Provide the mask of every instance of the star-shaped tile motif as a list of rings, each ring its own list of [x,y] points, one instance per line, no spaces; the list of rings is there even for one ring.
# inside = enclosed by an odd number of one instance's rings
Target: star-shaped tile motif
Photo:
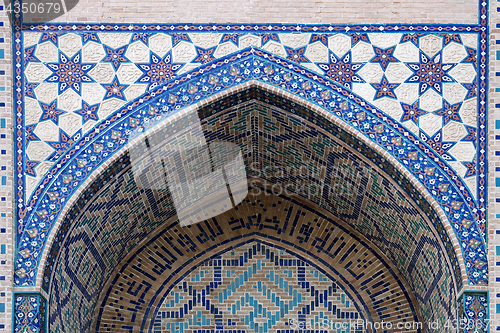
[[[99,104],[94,105],[90,106],[89,104],[84,101],[83,101],[81,110],[74,112],[82,116],[83,124],[85,124],[88,120],[92,120],[97,121],[99,120],[97,113],[99,106]]]
[[[465,98],[466,99],[472,98],[473,97],[477,95],[477,84],[476,80],[472,80],[474,81],[470,84],[462,83],[462,87],[463,85],[467,90],[467,94]]]
[[[458,122],[462,122],[459,112],[462,102],[455,104],[451,105],[445,100],[443,100],[443,108],[440,110],[434,113],[443,117],[443,126],[447,124],[449,121],[453,120]]]
[[[422,94],[426,92],[429,88],[433,89],[442,96],[442,84],[446,82],[455,82],[452,77],[447,74],[450,69],[455,65],[451,64],[441,64],[442,59],[441,52],[438,53],[431,59],[422,52],[420,52],[420,63],[407,63],[408,67],[414,72],[405,82],[410,83],[419,83],[419,93]]]
[[[317,41],[319,41],[323,44],[328,47],[328,37],[332,36],[332,34],[324,33],[313,33],[315,34],[311,34],[311,36],[309,44],[311,44]]]
[[[213,47],[208,49],[204,49],[196,46],[195,49],[196,47],[197,57],[191,62],[200,62],[204,64],[205,64],[216,59],[213,55],[216,49],[216,46]]]
[[[40,61],[34,54],[36,47],[37,46],[31,46],[33,47],[26,48],[24,52],[25,52],[24,59],[24,61],[25,67],[28,62],[40,62]]]
[[[304,62],[310,62],[304,55],[306,48],[305,46],[300,48],[295,49],[288,47],[284,46],[287,53],[287,59],[293,61],[297,63]]]
[[[269,41],[275,41],[279,43],[280,43],[280,41],[277,33],[257,33],[256,35],[261,37],[262,39],[262,45],[264,45]]]
[[[374,63],[379,63],[384,71],[386,70],[389,63],[392,62],[398,62],[398,61],[393,55],[394,49],[395,51],[395,47],[392,47],[387,49],[383,49],[373,46],[374,52],[375,50],[376,56],[370,61]]]
[[[36,124],[32,125],[30,125],[26,127],[25,128],[25,136],[26,144],[27,144],[31,141],[40,141],[40,140],[33,132],[36,126]]]
[[[41,37],[40,39],[40,43],[42,43],[45,41],[49,40],[57,46],[58,46],[57,40],[58,36],[60,36],[64,34],[63,32],[44,32]]]
[[[468,133],[466,137],[462,138],[461,141],[468,141],[473,142],[473,145],[476,146],[477,136],[477,129],[474,127],[469,126],[465,125],[465,127]]]
[[[66,113],[65,111],[59,110],[58,111],[56,103],[57,99],[50,104],[45,104],[41,102],[40,103],[43,112],[40,118],[39,122],[46,121],[44,120],[50,119],[54,124],[58,125],[59,116]]]
[[[424,33],[406,33],[402,36],[400,44],[401,43],[405,43],[403,42],[411,41],[414,45],[418,47],[419,45],[419,38],[425,35]]]
[[[352,39],[352,46],[355,46],[359,41],[363,41],[367,43],[370,43],[368,36],[366,33],[347,33]]]
[[[83,44],[87,43],[89,41],[93,41],[99,43],[100,43],[100,41],[97,34],[95,33],[82,33],[81,35],[83,39]]]
[[[387,97],[395,99],[397,99],[397,98],[393,90],[399,86],[399,84],[389,84],[387,79],[385,75],[384,75],[382,79],[380,84],[371,84],[376,90],[376,92],[374,100],[376,100],[383,97]]]
[[[153,35],[153,33],[134,33],[132,37],[132,41],[130,42],[133,42],[137,40],[141,40],[145,45],[148,45],[148,41],[149,37]]]
[[[34,94],[34,89],[39,85],[35,83],[25,83],[24,88],[24,92],[25,96],[27,96],[36,99],[35,92]]]
[[[170,33],[169,35],[173,36],[172,37],[173,43],[172,47],[174,47],[179,43],[182,41],[192,42],[191,41],[189,37],[186,33]]]
[[[60,94],[70,87],[80,95],[81,89],[81,84],[95,81],[87,74],[96,64],[82,64],[81,55],[81,51],[77,53],[70,59],[61,52],[59,52],[60,62],[58,63],[51,63],[47,64],[48,68],[53,72],[44,82],[54,82],[58,83]]]
[[[126,101],[123,91],[125,89],[129,86],[127,85],[121,85],[117,77],[115,77],[111,84],[105,84],[101,85],[107,90],[106,96],[105,94],[105,99],[109,99],[115,97],[122,100]]]
[[[25,167],[25,173],[31,176],[36,177],[35,167],[36,168],[40,162],[34,161],[26,160]]]
[[[465,178],[473,176],[475,176],[477,172],[477,165],[476,156],[475,156],[472,162],[462,162],[462,163],[467,169],[467,170],[464,177]]]
[[[457,34],[441,34],[442,37],[444,37],[444,46],[445,46],[452,42],[456,42],[460,44],[462,43],[460,36]]]
[[[115,70],[116,71],[119,67],[122,62],[130,62],[124,55],[128,46],[128,45],[115,49],[109,47],[105,45],[103,45],[105,49],[106,55],[106,57],[101,61],[104,62],[108,62],[112,63]]]
[[[328,64],[320,63],[316,64],[326,73],[326,75],[330,78],[340,84],[350,89],[352,88],[352,82],[364,83],[365,81],[355,73],[366,63],[359,63],[353,64],[351,61],[351,51],[347,52],[341,59],[337,58],[334,53],[330,51]]]
[[[472,48],[466,47],[467,53],[468,53],[467,57],[463,60],[462,59],[462,63],[469,63],[476,64],[477,60],[477,54],[476,50]]]
[[[408,120],[413,120],[414,124],[418,126],[418,118],[423,115],[428,113],[418,108],[418,100],[411,105],[406,104],[402,103],[401,104],[404,113],[403,114],[400,121],[404,122]]]
[[[73,143],[77,141],[74,137],[81,137],[81,130],[80,130],[71,137],[61,129],[59,131],[59,141],[53,142],[46,142],[51,146],[55,149],[55,150],[48,159],[50,161],[55,161],[59,159],[61,155],[65,153],[71,146]]]
[[[166,82],[171,79],[175,77],[176,71],[184,64],[176,64],[172,63],[172,54],[170,50],[166,55],[162,58],[158,56],[152,52],[150,54],[150,64],[139,64],[139,67],[144,74],[139,78],[138,82],[143,83],[150,83],[149,89],[151,89]]]
[[[424,131],[420,131],[420,138],[425,142],[437,153],[444,159],[448,161],[456,161],[451,155],[447,153],[449,149],[453,147],[456,144],[453,142],[442,142],[442,128],[431,137],[427,136]]]
[[[242,33],[225,33],[222,37],[220,43],[224,43],[225,42],[230,41],[235,45],[238,47],[238,40],[240,36],[245,35]]]

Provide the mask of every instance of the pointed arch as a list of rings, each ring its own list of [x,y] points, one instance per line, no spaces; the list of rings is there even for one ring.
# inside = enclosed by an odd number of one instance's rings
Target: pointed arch
[[[23,234],[26,234],[42,221],[47,225],[42,233],[49,235],[37,249],[31,249],[29,244],[18,241],[18,263],[16,267],[16,285],[34,285],[41,282],[43,270],[37,270],[51,260],[48,254],[54,241],[60,241],[56,235],[62,219],[84,187],[97,177],[114,158],[120,156],[126,143],[122,138],[118,125],[131,121],[153,103],[162,104],[160,112],[178,118],[178,112],[186,106],[203,105],[217,99],[218,94],[226,94],[240,90],[249,85],[267,86],[269,90],[303,104],[316,112],[323,112],[327,119],[360,140],[367,142],[370,147],[396,166],[421,192],[421,199],[430,202],[429,206],[437,210],[442,222],[437,224],[442,235],[448,234],[452,241],[444,241],[449,252],[456,252],[462,275],[466,275],[468,279],[457,279],[472,284],[483,284],[487,273],[487,263],[480,260],[485,256],[484,243],[474,216],[475,206],[471,196],[451,169],[431,151],[426,151],[426,145],[418,140],[410,141],[414,137],[388,117],[368,104],[348,90],[315,73],[261,50],[247,49],[208,64],[144,95],[115,113],[76,143],[66,156],[57,163],[42,182],[46,190],[38,190],[32,199],[34,210],[26,212]],[[96,163],[80,158],[84,153],[84,147],[89,148],[91,144],[106,136],[111,137],[118,148],[111,153],[102,152]],[[411,161],[426,160],[433,165],[435,179],[439,179],[442,183],[422,184],[415,175],[421,175],[426,171],[412,169]],[[68,184],[72,187],[70,191],[56,198],[56,209],[49,211],[38,208],[42,202],[50,202],[56,182]],[[405,147],[403,157],[385,147],[380,134],[389,134],[393,148],[399,144]],[[186,102],[179,98],[181,90],[189,91],[190,86],[194,87],[204,80],[207,91],[194,91]],[[65,171],[75,167],[86,169],[86,176],[75,179]],[[229,84],[217,86],[219,80],[217,74],[225,71],[225,76],[235,79]],[[358,125],[365,120],[371,122],[369,133],[363,133]],[[444,200],[437,185],[447,188],[453,194]],[[339,104],[331,103],[336,98],[343,100],[341,104],[348,108],[343,111]],[[141,126],[151,127],[143,117]],[[25,263],[41,262],[28,268]],[[465,240],[463,231],[468,231]],[[349,110],[361,111],[356,113]],[[28,255],[24,257],[21,252]]]

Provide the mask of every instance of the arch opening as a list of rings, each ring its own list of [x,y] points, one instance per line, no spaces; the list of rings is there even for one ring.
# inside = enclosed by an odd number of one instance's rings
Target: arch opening
[[[447,169],[447,174],[442,172],[440,168],[446,165],[438,162],[439,166],[435,165],[431,162],[433,166],[425,170],[421,170],[416,173],[413,170],[405,169],[405,167],[400,167],[401,172],[405,174],[400,178],[404,180],[401,182],[402,186],[409,188],[416,186],[419,188],[421,187],[417,179],[413,176],[429,178],[428,182],[422,183],[423,187],[430,191],[437,196],[435,200],[425,189],[421,189],[417,201],[421,202],[425,205],[427,202],[431,202],[433,207],[429,210],[436,210],[440,216],[432,219],[436,221],[442,220],[443,223],[436,223],[436,227],[445,245],[449,258],[455,262],[452,266],[461,268],[461,273],[455,272],[455,276],[462,274],[462,278],[457,278],[458,290],[463,282],[473,284],[484,284],[487,278],[487,262],[483,259],[485,258],[484,243],[479,229],[472,213],[474,207],[474,202],[469,200],[466,189],[458,191],[455,185],[449,183],[451,169]],[[63,220],[62,217],[55,219],[62,211],[63,215],[68,212],[70,206],[66,203],[77,201],[72,198],[69,201],[65,199],[72,195],[76,198],[75,189],[77,185],[73,186],[73,183],[80,185],[83,180],[88,184],[92,183],[87,177],[90,172],[83,172],[84,176],[78,176],[78,180],[73,173],[72,175],[62,173],[57,176],[57,180],[70,185],[64,185],[71,189],[67,193],[63,195],[59,193],[60,199],[56,198],[55,208],[54,212],[43,209],[39,210],[33,210],[33,216],[29,217],[29,222],[25,224],[25,230],[23,231],[27,236],[32,230],[29,226],[37,226],[38,234],[45,235],[50,235],[47,243],[49,246],[43,248],[44,242],[40,242],[42,248],[31,248],[32,244],[28,243],[18,242],[18,248],[22,254],[16,262],[16,284],[23,285],[34,285],[35,281],[34,276],[37,276],[37,281],[45,280],[41,285],[44,290],[47,290],[48,277],[44,275],[42,270],[38,270],[39,266],[47,266],[47,262],[45,262],[45,257],[42,257],[42,253],[50,254],[50,246],[58,238],[56,232],[61,225]],[[344,101],[337,106],[347,106],[347,110],[351,109],[361,111],[361,112],[351,114],[349,117],[354,117],[355,121],[345,118],[347,115],[339,108],[337,113],[333,110],[336,116],[327,117],[314,124],[321,127],[338,116],[347,122],[345,124],[340,121],[340,127],[345,129],[354,137],[362,138],[364,134],[357,133],[351,126],[357,126],[356,121],[360,123],[370,117],[369,112],[378,112],[372,108],[368,106],[359,98],[351,94],[343,88],[329,88],[323,98],[327,99],[338,92],[339,96],[343,95]],[[136,112],[132,115],[140,117],[144,107],[149,108],[156,104],[161,105],[158,101],[164,101],[163,108],[167,103],[172,103],[175,105],[179,102],[179,98],[171,94],[167,87],[178,85],[176,80],[176,84],[172,83],[160,88],[156,91],[147,94],[142,98],[123,109],[108,120],[112,123],[128,112],[124,109],[133,110],[137,107],[140,112]],[[374,144],[375,140],[383,140],[383,136],[376,131],[380,128],[387,130],[389,129],[382,124],[369,129],[369,132],[373,131],[374,140],[368,144],[375,150],[379,150],[384,157],[380,158],[382,165],[386,159],[392,160],[391,154],[387,154],[388,148],[384,146],[385,152]],[[409,154],[403,157],[402,163],[416,163],[411,161],[412,159],[423,160],[420,155],[419,149],[426,144],[420,143],[418,148],[410,143],[404,150],[403,155]],[[234,55],[218,62],[216,66],[227,66],[231,72],[239,60],[250,54],[254,57],[254,49],[247,52],[246,51],[241,54]],[[70,164],[74,166],[69,166],[69,170],[63,169],[71,174],[71,168],[78,167],[84,167],[90,170],[94,167],[98,165],[100,171],[106,164],[98,164],[84,159],[77,159],[72,160]],[[53,198],[48,198],[55,192],[51,192],[56,183],[55,178],[52,187],[47,187],[47,191],[43,196],[45,202],[51,202]],[[393,151],[397,150],[401,142],[405,140],[402,136],[396,137],[391,140],[393,146]],[[123,133],[116,128],[116,130],[110,130],[102,134],[114,136],[116,131],[116,141],[120,141],[120,137]],[[300,97],[289,94],[286,88],[284,95],[291,98],[296,102],[302,99],[309,99],[310,96],[304,96]],[[98,161],[104,161],[112,155],[105,152],[96,157]],[[98,143],[104,140],[95,140],[95,145],[88,150],[97,152],[99,145],[102,149],[103,144]],[[205,75],[210,78],[214,75],[210,73],[212,66],[197,71],[196,76],[205,69],[209,72]],[[295,80],[295,76],[285,73],[283,77],[292,79],[291,83]],[[316,104],[308,102],[303,100],[309,107],[318,109]],[[228,86],[228,91],[234,91],[242,88],[240,87],[232,87]],[[304,80],[313,77],[317,77],[305,72]],[[40,265],[34,263],[37,255],[41,257]],[[321,78],[315,81],[322,81],[327,87],[332,85]],[[274,69],[266,66],[266,74],[272,73]],[[268,55],[263,51],[257,50],[257,56]],[[53,169],[50,174],[49,178],[56,174],[59,170]],[[130,122],[131,126],[137,119],[130,117]],[[90,136],[100,138],[103,136],[96,135],[97,131]],[[199,97],[194,89],[193,98],[195,99]],[[103,123],[99,128],[107,129],[107,125]],[[464,247],[463,244],[469,243],[469,241],[474,245]],[[394,169],[394,166],[387,163],[388,169]],[[65,168],[65,159],[62,159],[61,164]],[[305,86],[310,87],[309,82],[303,82]],[[53,260],[53,256],[48,255],[48,260]],[[51,221],[57,221],[54,228]],[[86,137],[81,140],[84,142],[90,138]],[[51,181],[49,179],[45,179],[44,184]],[[42,220],[46,220],[47,223],[38,223]],[[39,228],[42,224],[45,226],[43,230]],[[442,196],[451,191],[451,195]],[[383,118],[378,113],[375,117]],[[364,111],[362,106],[363,105],[368,109]],[[280,69],[280,65],[272,64]],[[253,84],[254,81],[248,81],[247,83]],[[449,235],[451,242],[446,240]],[[188,81],[185,77],[181,81]],[[276,87],[271,87],[272,90],[276,90]],[[150,106],[141,103],[150,103]],[[404,141],[403,146],[409,143]],[[300,68],[292,70],[297,72]],[[159,114],[163,112],[160,107]],[[116,147],[122,143],[117,142]],[[409,178],[413,183],[407,182]],[[349,100],[346,99],[348,93],[349,95]],[[303,79],[298,76],[299,81]],[[325,104],[318,103],[323,105],[328,109]],[[363,117],[364,114],[364,118],[357,118],[358,116]],[[35,275],[32,273],[37,273],[37,269],[39,273]],[[314,115],[317,110],[311,113]],[[465,253],[462,258],[462,251]],[[226,61],[231,57],[231,61]],[[259,83],[259,85],[267,85],[265,84]],[[444,192],[441,190],[446,190],[449,192]],[[160,97],[155,98],[156,94]],[[80,143],[76,144],[79,148]],[[27,254],[26,258],[22,255]],[[396,160],[392,162],[397,164]],[[463,243],[465,237],[466,243]],[[71,154],[76,151],[72,150]],[[173,107],[171,111],[175,111]],[[401,133],[405,132],[401,129]],[[304,72],[304,69],[299,72]],[[377,141],[377,144],[382,142]],[[470,239],[471,236],[475,239]],[[457,260],[454,259],[458,256]],[[273,82],[267,82],[270,84]]]
[[[234,94],[216,104],[208,105],[198,111],[206,141],[224,140],[236,143],[241,150],[248,173],[255,182],[249,182],[250,190],[272,191],[273,187],[282,189],[281,195],[291,194],[304,200],[317,211],[321,211],[341,221],[363,237],[376,251],[385,252],[389,262],[408,285],[408,289],[421,312],[424,320],[435,320],[444,308],[448,317],[457,317],[454,305],[457,290],[453,277],[455,273],[442,242],[433,227],[432,206],[422,209],[418,203],[418,191],[407,191],[412,185],[394,169],[383,167],[390,164],[367,147],[337,127],[318,116],[314,122],[299,117],[307,113],[307,109],[268,92],[254,89]],[[91,327],[98,298],[102,297],[106,284],[115,279],[114,268],[120,266],[129,252],[142,244],[146,238],[169,219],[175,218],[172,195],[168,190],[147,190],[138,188],[129,156],[124,156],[93,183],[96,187],[81,198],[77,207],[67,218],[67,226],[59,256],[54,263],[45,267],[56,267],[46,284],[50,287],[51,303],[51,325],[61,325],[68,303],[60,305],[60,299],[68,299],[68,287],[61,282],[65,280],[77,287],[74,296],[87,311],[82,316],[79,329]],[[301,165],[307,165],[306,170],[318,170],[322,162],[331,163],[324,168],[329,184],[323,184],[323,193],[313,193],[302,190],[305,185],[318,183],[310,173],[299,176],[290,170],[301,170]],[[303,186],[285,190],[289,182]],[[335,184],[350,184],[338,192]],[[258,173],[266,168],[274,171],[268,174]],[[160,175],[152,170],[145,170],[154,177]],[[323,124],[323,130],[318,129],[317,123]],[[255,161],[259,167],[252,170]],[[221,236],[227,231],[223,227]],[[415,275],[422,279],[411,279]]]

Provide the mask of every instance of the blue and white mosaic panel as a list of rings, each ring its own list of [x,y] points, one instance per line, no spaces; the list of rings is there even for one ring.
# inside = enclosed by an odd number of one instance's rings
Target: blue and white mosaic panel
[[[42,296],[33,294],[15,294],[14,332],[17,333],[42,333],[46,332],[46,322],[45,318],[46,314],[46,301]]]
[[[477,98],[477,61],[478,33],[278,33],[146,33],[102,32],[96,33],[24,32],[26,157],[27,190],[25,199],[29,198],[38,183],[52,165],[79,138],[126,103],[133,100],[155,87],[209,62],[248,47],[260,48],[326,76],[348,88],[398,121],[424,141],[452,167],[465,182],[475,197],[476,192]]]

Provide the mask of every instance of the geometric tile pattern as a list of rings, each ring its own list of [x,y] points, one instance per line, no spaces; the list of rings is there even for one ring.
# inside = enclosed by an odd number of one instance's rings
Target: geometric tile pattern
[[[310,91],[307,96],[317,96],[314,98],[321,96],[322,99],[317,101],[322,103],[321,105],[328,107],[326,108],[332,107],[335,111],[337,115],[345,119],[346,121],[355,122],[356,126],[360,123],[366,123],[362,126],[368,126],[374,129],[373,133],[369,134],[370,137],[376,138],[376,137],[380,138],[379,144],[384,142],[388,143],[386,133],[389,133],[390,128],[380,127],[387,131],[378,133],[375,124],[374,120],[372,125],[370,123],[373,119],[365,113],[366,117],[362,119],[354,117],[352,113],[347,110],[353,110],[354,106],[350,107],[348,103],[345,105],[348,106],[346,110],[334,107],[337,105],[343,105],[346,100],[335,98],[339,101],[335,101],[334,104],[325,105],[324,99],[331,99],[334,97],[326,94],[316,93],[319,87],[316,83],[312,83],[309,87],[309,80],[307,83],[307,78],[299,75],[289,73],[288,70],[280,69],[281,73],[273,73],[267,70],[268,69],[273,69],[273,66],[280,66],[275,63],[272,63],[264,65],[267,60],[261,60],[264,62],[253,62],[258,64],[259,72],[252,72],[244,67],[253,66],[253,64],[246,62],[243,56],[240,65],[233,61],[233,65],[225,65],[225,72],[228,77],[226,78],[231,78],[232,82],[237,79],[243,78],[247,75],[251,75],[254,80],[256,75],[260,76],[260,80],[267,81],[279,80],[281,86],[286,87],[286,89],[296,90],[307,89],[310,87],[316,91]],[[471,237],[477,239],[477,243],[474,241],[473,247],[464,246],[464,251],[476,251],[480,254],[474,257],[474,256],[467,257],[466,253],[467,260],[471,260],[471,265],[467,264],[467,267],[470,271],[477,270],[480,272],[474,274],[470,273],[468,278],[478,284],[478,280],[483,280],[487,270],[485,265],[481,262],[480,258],[485,255],[481,249],[482,245],[481,234],[477,228],[476,230],[474,214],[481,214],[474,208],[475,213],[468,209],[475,205],[473,200],[469,196],[468,204],[464,204],[465,202],[461,200],[462,195],[467,195],[468,191],[463,187],[462,193],[453,194],[453,192],[449,192],[451,195],[442,196],[443,190],[438,190],[435,182],[431,182],[424,185],[433,189],[429,191],[434,195],[443,197],[438,201],[448,206],[444,209],[452,223],[459,223],[456,227],[457,236],[460,238],[466,237],[466,243],[461,243],[461,245],[467,244],[471,238]],[[403,165],[417,164],[421,165],[424,158],[420,153],[411,150],[411,146],[407,146],[404,138],[398,135],[397,141],[390,141],[391,149],[390,151],[395,157],[400,158],[404,156],[405,161]],[[203,93],[204,88],[208,88],[207,94],[214,92],[214,88],[218,85],[222,86],[227,84],[224,79],[219,82],[218,75],[223,74],[220,71],[219,74],[214,75],[214,74],[207,75],[205,80],[204,86],[200,85],[202,83],[188,83],[184,88],[186,92],[193,87],[193,97],[197,96],[196,90],[200,89],[198,93]],[[189,99],[186,101],[177,97],[174,89],[169,94],[168,101],[166,100],[158,101],[164,104],[157,110],[170,110],[171,106],[175,110],[177,104],[180,108],[182,104],[192,103]],[[75,164],[78,161],[85,162],[87,165],[79,165],[78,168],[90,168],[90,165],[98,165],[110,153],[102,151],[105,155],[97,158],[95,164],[91,158],[90,161],[86,158],[73,160]],[[40,210],[36,210],[42,214],[38,216],[51,222],[54,219],[48,215],[59,214],[57,209],[53,210],[52,207],[50,212],[45,209],[47,213],[44,213],[44,209]],[[436,168],[433,174],[426,174],[426,178],[434,174],[438,178],[439,182],[444,182],[447,176],[440,174],[439,168]],[[274,58],[263,51],[256,51],[250,50],[243,53],[249,55],[255,53],[265,55],[269,60]],[[75,189],[65,187],[70,192],[63,193],[57,190],[59,198],[67,197]],[[110,142],[101,142],[106,146],[111,147],[112,151],[116,151],[118,146]],[[145,114],[146,111],[142,109],[138,109],[137,117],[141,118],[150,116]],[[462,223],[464,221],[472,221],[472,225],[467,224],[467,229],[472,228],[470,231],[460,230],[463,228]],[[94,154],[101,150],[95,148],[100,147],[101,143],[98,143],[98,146],[94,146],[94,151],[88,149],[86,152]],[[33,225],[33,227],[29,227],[27,230],[36,226],[38,218],[34,216],[32,222],[28,222],[28,225]],[[20,264],[17,272],[19,272],[18,277],[23,276],[22,279],[29,276],[21,270]],[[393,145],[401,145],[398,140],[403,140],[400,149],[392,150]],[[118,130],[120,134],[125,131],[121,126],[121,130],[117,126],[115,132],[118,136]],[[123,144],[124,140],[120,139],[116,136],[113,140],[118,139],[119,146]],[[295,80],[302,81],[301,87],[295,86]],[[78,176],[78,172],[76,175],[80,178],[86,178],[87,172],[80,174],[83,176]],[[447,187],[445,191],[451,191],[455,188],[450,184],[451,186]],[[30,250],[28,257],[33,257],[31,254],[40,252]],[[196,72],[191,72],[191,75],[197,75],[201,70],[201,69]],[[277,58],[274,61],[283,63],[284,61]],[[99,133],[93,132],[89,134],[93,137]],[[291,64],[292,68],[297,68],[296,70],[300,72],[302,70],[298,67],[294,67]],[[48,197],[46,202],[51,208]],[[418,178],[422,178],[424,174],[420,174]],[[68,186],[72,187],[72,183],[68,182]],[[417,171],[413,168],[409,168],[414,172]],[[411,138],[410,134],[404,136]],[[29,271],[24,267],[22,268],[27,272]],[[25,244],[21,244],[21,247],[24,248]],[[343,92],[342,88],[336,88]],[[349,94],[346,90],[346,98]],[[46,228],[51,228],[46,224],[45,224]],[[139,100],[136,104],[140,105]],[[427,152],[427,153],[432,155],[431,152]],[[65,160],[66,154],[62,161]],[[49,192],[54,193],[51,189]],[[240,57],[236,57],[234,61]],[[223,60],[220,64],[224,64]],[[180,90],[177,94],[181,94]],[[344,112],[345,116],[341,116]],[[433,166],[435,162],[431,162]],[[446,172],[450,172],[448,168]],[[65,182],[61,180],[61,184]],[[197,87],[204,87],[202,89]],[[291,80],[287,81],[290,77]],[[114,134],[110,137],[113,138]],[[456,177],[454,179],[458,181]],[[39,199],[35,198],[33,199],[37,200]],[[31,246],[29,243],[27,246]]]
[[[326,127],[337,139],[329,138],[297,116],[308,109],[284,103],[276,105],[282,99],[270,94],[245,91],[201,109],[199,113],[207,142],[224,139],[239,144],[250,173],[282,186],[293,184],[307,185],[307,178],[299,178],[290,174],[279,175],[273,171],[282,165],[297,171],[304,167],[308,170],[321,169],[314,161],[323,161],[323,168],[331,173],[323,189],[332,195],[327,198],[321,196],[308,198],[361,232],[385,253],[407,281],[419,305],[423,317],[444,322],[449,317],[454,317],[455,291],[452,274],[460,284],[461,274],[450,270],[446,257],[454,255],[439,244],[439,236],[430,230],[430,221],[423,217],[416,204],[407,195],[411,195],[411,185],[402,183],[407,194],[393,184],[389,177],[378,172],[377,168],[363,160],[360,156],[370,156],[369,151],[353,140],[341,143],[350,137],[338,130]],[[80,328],[87,328],[96,299],[106,280],[112,280],[112,270],[137,243],[164,221],[173,216],[171,196],[165,193],[156,198],[147,194],[140,195],[126,156],[92,185],[69,213],[50,252],[54,254],[46,266],[44,288],[50,288],[51,306],[57,307],[60,300],[78,297],[88,312],[81,314]],[[421,206],[427,216],[433,217],[432,207]],[[398,177],[397,171],[382,167],[393,177]],[[228,233],[231,227],[221,226],[218,230]],[[84,272],[84,278],[76,278],[76,272]],[[238,112],[234,112],[232,100],[238,105]],[[335,184],[349,184],[346,188],[338,188]],[[436,311],[433,304],[440,304],[440,312]],[[270,149],[272,145],[288,149]],[[320,124],[321,118],[310,120]],[[360,149],[359,155],[349,151]],[[121,193],[131,194],[121,199]],[[142,207],[150,207],[141,214]],[[176,128],[186,127],[175,123]],[[295,143],[288,140],[291,134]],[[379,207],[375,211],[369,207]]]
[[[14,317],[15,321],[13,329],[17,333],[46,333],[46,301],[40,294],[15,294],[15,312]]]
[[[488,308],[487,295],[484,293],[466,293],[459,299],[459,318],[461,319],[459,323],[450,323],[451,326],[459,327],[461,332],[467,333],[472,332],[482,333],[489,331],[490,323],[493,324],[488,319]]]
[[[297,262],[307,262],[339,285],[354,303],[359,316],[369,321],[386,320],[398,321],[418,319],[409,295],[380,256],[360,243],[359,239],[334,222],[325,228],[333,232],[330,246],[318,251],[314,241],[325,225],[324,217],[315,215],[313,211],[296,207],[303,216],[300,220],[295,219],[292,213],[288,224],[278,223],[279,228],[284,227],[279,235],[270,226],[277,223],[269,220],[274,215],[273,206],[286,208],[284,215],[295,210],[285,198],[261,195],[244,201],[239,209],[247,209],[251,206],[257,206],[256,215],[249,217],[247,226],[241,226],[240,220],[230,219],[234,212],[218,216],[216,220],[209,220],[193,230],[179,227],[177,222],[169,222],[165,229],[137,251],[109,281],[113,281],[104,289],[105,297],[99,300],[99,304],[94,313],[100,331],[125,332],[128,327],[134,330],[141,326],[147,329],[154,325],[164,303],[162,299],[179,290],[177,285],[190,276],[193,269],[205,260],[205,267],[212,260],[223,265],[222,259],[209,258],[221,251],[228,254],[247,244],[257,259],[262,256],[261,262],[270,265],[267,256],[275,262],[274,276],[278,288],[286,288],[288,283],[288,290],[274,291],[280,298],[279,308],[271,306],[270,311],[282,310],[281,317],[289,319],[285,311],[294,311],[293,298],[289,297],[291,283],[288,270],[285,277],[284,269],[293,269]],[[236,280],[224,293],[227,271],[220,273],[214,269],[214,281],[205,285],[205,301],[203,313],[206,321],[212,313],[226,311],[219,304],[224,302],[224,297],[231,297],[232,292],[238,293]],[[254,274],[264,273],[268,268],[259,269],[257,261],[248,266],[241,262],[247,273],[238,278],[241,284],[247,285],[244,279],[251,280]],[[213,233],[214,240],[204,245],[195,236],[201,232]],[[309,288],[309,293],[322,289],[320,284],[309,278]],[[182,246],[175,235],[179,235],[189,241],[190,245]],[[297,237],[303,241],[297,248],[290,242]],[[272,298],[271,291],[263,302],[262,309]],[[302,304],[302,315],[309,315],[306,304]],[[279,249],[277,256],[273,258],[271,249],[275,247]],[[227,230],[224,236],[225,241],[219,243],[222,230]],[[322,310],[314,305],[308,309],[313,312]],[[303,225],[316,226],[313,230],[305,230]],[[188,301],[181,314],[188,314]],[[150,271],[144,271],[152,263],[156,267]],[[262,330],[267,319],[253,320],[262,323]],[[265,285],[267,277],[263,276],[258,279]],[[143,305],[139,308],[130,307],[136,303]],[[373,271],[376,277],[362,272]],[[216,322],[210,325],[217,325],[220,316],[215,316]],[[53,329],[58,327],[59,318],[54,323]],[[308,297],[301,295],[303,302],[307,301]],[[243,220],[247,220],[246,216],[238,215]],[[283,258],[279,252],[286,250]],[[165,248],[164,243],[173,245]],[[203,302],[201,291],[199,301]],[[121,299],[114,296],[118,292]],[[310,232],[310,237],[303,238]],[[227,303],[236,305],[235,301]]]
[[[337,282],[306,262],[289,253],[271,246],[266,246],[258,242],[250,242],[203,263],[172,288],[156,311],[156,317],[153,327],[153,332],[177,332],[183,325],[183,332],[196,332],[200,333],[213,330],[222,331],[233,330],[260,333],[279,332],[299,327],[316,328],[315,332],[319,332],[323,323],[346,322],[345,326],[350,328],[349,319],[354,323],[358,319],[364,319],[360,314],[359,307],[342,289]],[[207,315],[203,314],[207,310],[211,311]],[[361,329],[352,331],[361,333]]]
[[[476,33],[365,33],[267,33],[82,33],[24,32],[26,104],[25,115],[30,131],[26,139],[27,157],[26,164],[31,166],[25,171],[32,188],[45,175],[49,168],[71,145],[75,140],[124,104],[165,82],[209,62],[250,46],[258,47],[299,64],[346,87],[376,106],[410,130],[449,163],[476,196],[476,168],[470,166],[475,161],[477,129],[477,75],[476,70],[478,41]]]

